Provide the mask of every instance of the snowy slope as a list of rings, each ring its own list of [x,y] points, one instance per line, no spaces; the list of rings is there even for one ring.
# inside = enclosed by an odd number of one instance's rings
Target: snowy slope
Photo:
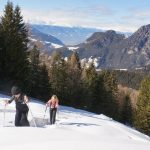
[[[5,111],[5,127],[3,127],[4,123],[4,105],[2,100],[10,98],[4,95],[0,95],[0,150],[52,150],[101,150],[150,150],[150,139],[147,135],[142,134],[137,131],[115,121],[110,118],[103,115],[98,115],[84,111],[71,108],[67,107],[60,106],[59,111],[57,115],[57,124],[53,126],[48,125],[42,126],[41,124],[43,119],[45,108],[44,104],[36,101],[32,101],[29,105],[36,120],[39,127],[13,127],[13,123],[15,112],[15,107],[14,103],[10,104]],[[33,126],[31,113],[29,111],[29,119],[32,125]],[[47,110],[45,121],[48,121],[49,113]]]

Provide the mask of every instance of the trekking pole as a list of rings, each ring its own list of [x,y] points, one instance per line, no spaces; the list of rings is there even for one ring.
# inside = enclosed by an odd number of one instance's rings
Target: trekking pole
[[[6,112],[5,114],[6,110],[6,103],[4,106],[4,117],[3,124],[3,128],[5,125],[5,116]]]
[[[60,120],[59,111],[59,107],[57,107],[56,120],[56,124],[60,125],[59,124]]]
[[[59,121],[59,108],[57,108],[57,118]]]
[[[32,117],[34,125],[36,126],[34,127],[37,127],[33,114],[29,105],[29,104],[26,103],[28,107]]]
[[[43,120],[45,119],[47,108],[49,106],[46,105],[45,111],[44,115]]]

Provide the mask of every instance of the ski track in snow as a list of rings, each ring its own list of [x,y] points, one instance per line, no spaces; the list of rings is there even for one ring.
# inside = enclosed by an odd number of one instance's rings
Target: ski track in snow
[[[31,149],[42,150],[40,149],[49,150],[51,149],[56,150],[92,150],[90,149],[97,150],[101,149],[104,150],[120,150],[118,149],[125,150],[150,150],[150,137],[147,136],[141,133],[110,118],[104,115],[99,115],[81,110],[75,109],[70,107],[60,106],[57,113],[57,120],[55,125],[49,125],[49,113],[48,109],[44,120],[45,105],[44,103],[33,100],[32,99],[29,105],[33,114],[38,127],[34,127],[33,119],[31,113],[29,112],[28,118],[32,127],[14,127],[15,107],[15,102],[12,103],[7,106],[4,114],[4,100],[11,98],[5,95],[0,94],[0,150],[33,150]],[[5,114],[5,120],[3,119]]]

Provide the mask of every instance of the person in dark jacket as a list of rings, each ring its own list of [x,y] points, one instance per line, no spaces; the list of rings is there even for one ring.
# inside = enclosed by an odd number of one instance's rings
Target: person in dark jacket
[[[56,118],[56,113],[58,108],[59,102],[59,101],[56,95],[53,95],[50,100],[45,104],[50,107],[50,122],[51,126],[53,124],[55,124]]]
[[[15,126],[30,126],[29,123],[29,122],[27,118],[29,109],[27,105],[27,104],[29,101],[28,97],[24,94],[22,93],[20,88],[16,86],[13,86],[11,90],[12,97],[11,98],[11,99],[6,102],[6,105],[12,103],[10,102],[15,101],[16,107],[15,123]]]

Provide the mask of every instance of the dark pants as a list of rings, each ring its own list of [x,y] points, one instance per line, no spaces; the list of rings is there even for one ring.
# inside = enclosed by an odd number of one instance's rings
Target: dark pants
[[[50,108],[50,124],[55,124],[56,118],[56,116],[57,108]]]
[[[22,111],[16,110],[15,121],[15,126],[30,126],[29,123],[28,118],[27,120],[28,111]]]

